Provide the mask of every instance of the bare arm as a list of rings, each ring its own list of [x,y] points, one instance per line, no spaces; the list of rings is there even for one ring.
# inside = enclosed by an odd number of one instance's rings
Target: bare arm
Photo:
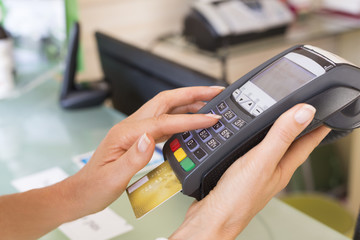
[[[70,221],[82,216],[77,214],[76,203],[71,197],[71,187],[68,180],[49,187],[31,190],[26,192],[2,196],[0,198],[0,231],[2,239],[36,239],[45,233],[50,231],[65,222]]]

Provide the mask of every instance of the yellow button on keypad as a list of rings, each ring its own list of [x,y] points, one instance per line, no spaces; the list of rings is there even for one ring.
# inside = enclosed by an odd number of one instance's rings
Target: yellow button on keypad
[[[179,162],[183,160],[183,159],[187,157],[187,156],[183,149],[181,148],[180,148],[174,152],[174,155],[175,157],[178,161]]]

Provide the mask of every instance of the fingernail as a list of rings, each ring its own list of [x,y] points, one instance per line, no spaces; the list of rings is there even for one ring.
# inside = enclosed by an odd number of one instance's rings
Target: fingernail
[[[221,115],[211,114],[206,114],[205,116],[213,118],[218,120],[222,118],[222,116]]]
[[[299,123],[299,124],[303,124],[311,120],[313,117],[316,111],[316,110],[313,106],[309,105],[304,105],[298,110],[297,111],[294,116],[295,121]]]
[[[210,88],[213,88],[223,90],[221,91],[225,90],[225,87],[221,86],[210,86]]]
[[[146,133],[144,133],[141,137],[138,143],[138,150],[141,152],[146,152],[146,151],[148,148],[151,142],[149,138],[148,138]]]

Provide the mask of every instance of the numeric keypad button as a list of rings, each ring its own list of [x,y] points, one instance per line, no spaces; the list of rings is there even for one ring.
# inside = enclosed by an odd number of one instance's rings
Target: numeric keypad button
[[[190,151],[193,151],[199,146],[197,142],[192,138],[193,139],[190,139],[187,143],[186,141],[186,145]]]
[[[235,118],[236,117],[235,113],[231,110],[227,110],[223,115],[224,118],[229,122]]]
[[[220,132],[221,137],[225,140],[229,139],[233,134],[229,129],[226,128]]]
[[[202,130],[198,133],[198,134],[200,138],[204,141],[205,141],[211,136],[209,132],[205,129],[204,129]]]
[[[247,123],[242,119],[239,118],[235,120],[232,124],[236,129],[240,129]]]
[[[213,150],[217,148],[220,144],[215,138],[210,139],[207,143],[208,147]]]
[[[219,121],[214,125],[212,127],[215,132],[217,132],[221,131],[224,127],[223,123],[220,121]]]
[[[228,107],[226,103],[224,102],[222,102],[218,104],[217,107],[220,113],[224,112]]]
[[[191,137],[191,133],[188,131],[184,132],[183,131],[182,136],[183,140],[186,141]]]

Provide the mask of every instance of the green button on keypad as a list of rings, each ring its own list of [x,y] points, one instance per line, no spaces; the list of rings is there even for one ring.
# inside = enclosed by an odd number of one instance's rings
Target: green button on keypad
[[[191,170],[195,167],[195,163],[188,157],[185,158],[185,159],[180,162],[180,164],[185,171],[187,172]]]

